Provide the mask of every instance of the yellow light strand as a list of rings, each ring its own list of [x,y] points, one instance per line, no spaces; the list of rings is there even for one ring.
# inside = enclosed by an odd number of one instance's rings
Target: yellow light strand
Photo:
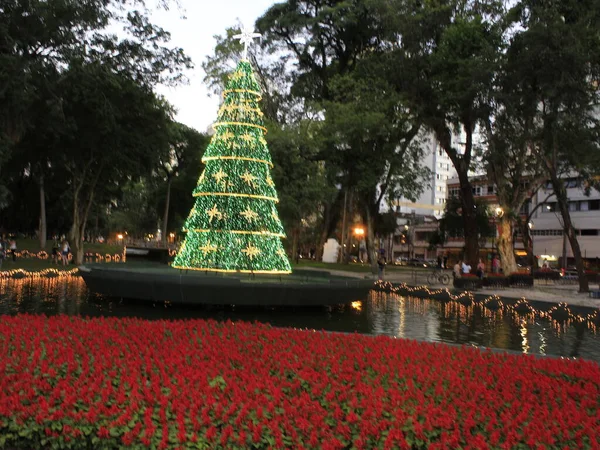
[[[223,196],[242,197],[260,199],[269,200],[273,201],[277,204],[279,202],[278,198],[274,197],[265,196],[249,194],[229,193],[206,192],[199,193],[193,194],[194,197],[209,196]]]
[[[213,156],[211,157],[203,157],[201,161],[204,162],[214,160],[241,160],[254,162],[263,163],[268,165],[272,168],[274,167],[271,161],[263,160],[254,158],[237,156]]]
[[[216,131],[216,127],[223,126],[233,125],[242,126],[252,127],[260,129],[266,134],[267,133],[267,129],[263,126],[255,124],[248,123],[242,122],[217,122],[213,124],[213,127]]]
[[[203,268],[196,268],[173,265],[171,266],[174,268],[186,270],[191,270],[207,272],[232,273],[242,273],[265,274],[289,274],[293,272],[289,271],[265,270],[233,270],[225,269]]]
[[[211,232],[211,233],[215,232],[220,233],[218,232],[249,235],[274,236],[275,237],[285,238],[286,237],[284,233],[275,233],[267,231],[256,231],[234,230],[224,230],[216,229],[212,230],[206,229],[194,229],[185,231],[193,231],[199,233],[207,233]]]

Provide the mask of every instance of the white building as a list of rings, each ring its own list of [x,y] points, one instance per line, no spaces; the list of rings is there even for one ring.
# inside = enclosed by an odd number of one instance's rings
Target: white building
[[[431,177],[423,192],[415,203],[405,197],[394,203],[397,212],[406,213],[413,213],[417,215],[432,215],[438,218],[442,217],[447,196],[447,188],[446,184],[447,180],[456,176],[456,172],[450,159],[439,145],[433,134],[429,134],[424,139],[424,153],[422,164],[431,170]]]
[[[568,267],[574,264],[573,255],[569,241],[563,234],[562,218],[550,183],[546,183],[533,197],[530,208],[533,212],[531,219],[534,254],[539,258],[540,263],[546,260],[553,266],[561,267],[563,254],[565,251]],[[571,218],[578,235],[578,240],[583,257],[593,264],[597,263],[596,258],[600,258],[600,192],[594,189],[590,189],[590,195],[586,196],[580,179],[573,177],[564,180],[567,188],[567,195]],[[537,209],[533,210],[538,205]]]

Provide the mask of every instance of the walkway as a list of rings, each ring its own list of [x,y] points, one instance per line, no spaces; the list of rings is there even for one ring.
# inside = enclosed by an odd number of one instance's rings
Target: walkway
[[[490,296],[495,295],[505,298],[519,299],[525,296],[526,300],[553,303],[559,303],[564,302],[569,305],[596,308],[600,308],[600,299],[591,299],[588,293],[584,294],[577,292],[578,285],[557,285],[541,280],[536,280],[534,288],[481,289],[476,291],[477,294],[486,295]],[[426,280],[430,272],[423,270],[393,270],[386,270],[385,280],[394,283],[404,283],[410,286],[420,286],[428,284]],[[373,275],[369,273],[337,270],[315,269],[303,266],[302,270],[326,270],[333,275],[344,276],[363,279],[369,278],[377,281],[377,275]],[[435,284],[428,287],[436,289],[447,287],[452,291],[455,291],[451,284],[444,286],[440,284]],[[597,285],[590,285],[591,289],[598,289]]]

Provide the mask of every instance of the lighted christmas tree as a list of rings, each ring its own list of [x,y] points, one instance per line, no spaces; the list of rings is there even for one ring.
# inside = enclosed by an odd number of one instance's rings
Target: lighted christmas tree
[[[258,106],[261,96],[251,65],[244,57],[230,77],[224,92],[224,101],[219,111],[217,121],[214,125],[215,133],[202,159],[205,167],[193,192],[196,201],[184,225],[185,239],[171,266],[177,268],[227,272],[290,273],[291,267],[281,241],[285,233],[276,208],[278,197],[270,172],[273,166],[264,135],[267,131],[263,123],[263,114]],[[247,48],[248,43],[256,35],[245,31],[240,35]]]

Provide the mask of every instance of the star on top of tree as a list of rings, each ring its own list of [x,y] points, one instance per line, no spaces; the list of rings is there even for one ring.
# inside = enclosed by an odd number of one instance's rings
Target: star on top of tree
[[[245,60],[247,59],[247,53],[249,45],[253,43],[255,38],[261,38],[261,34],[252,32],[252,29],[248,28],[244,25],[242,29],[240,34],[235,34],[232,38],[240,40],[240,43],[244,44],[244,50],[242,59]]]
[[[253,258],[261,253],[259,249],[251,244],[249,244],[245,249],[241,250],[242,252],[246,254],[246,256],[253,260]]]

